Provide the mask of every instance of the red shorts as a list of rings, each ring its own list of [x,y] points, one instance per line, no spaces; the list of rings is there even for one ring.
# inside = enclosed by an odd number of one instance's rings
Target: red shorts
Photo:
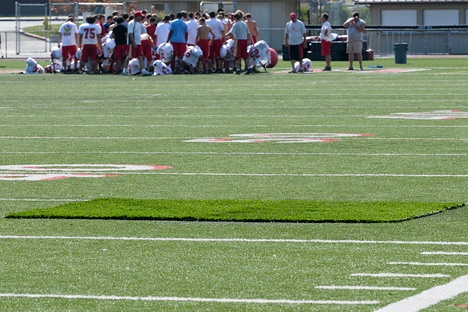
[[[210,47],[209,45],[210,41],[209,39],[199,39],[197,43],[198,47],[199,46],[203,53],[203,58],[205,58],[205,59],[209,57]]]
[[[143,50],[141,45],[137,45],[135,48],[133,45],[130,45],[131,54],[131,58],[137,58],[141,56],[143,56]]]
[[[150,40],[142,40],[141,43],[143,56],[147,59],[150,60],[152,60],[152,47],[153,47]]]
[[[247,59],[249,56],[247,50],[248,44],[248,40],[236,40],[234,47],[234,55],[236,60],[243,59]]]
[[[213,40],[210,47],[209,57],[212,58],[219,58],[220,56],[220,51],[222,47],[223,43],[223,40],[221,39],[213,39]]]
[[[187,44],[185,43],[175,42],[171,42],[172,46],[173,44],[174,52],[174,56],[179,57],[183,57],[187,49]]]
[[[76,45],[71,45],[73,46],[62,46],[61,53],[62,51],[62,58],[71,59],[71,58],[75,58],[75,55],[77,51],[77,49]]]
[[[129,49],[129,45],[116,45],[116,46],[113,52],[114,59],[123,59],[127,57],[128,55]]]
[[[331,55],[331,47],[332,43],[331,41],[321,40],[321,55],[324,56]]]
[[[87,44],[83,46],[82,50],[82,54],[81,61],[83,62],[87,62],[89,58],[90,59],[93,61],[96,61],[97,59],[97,52],[98,50],[96,45],[92,44]]]

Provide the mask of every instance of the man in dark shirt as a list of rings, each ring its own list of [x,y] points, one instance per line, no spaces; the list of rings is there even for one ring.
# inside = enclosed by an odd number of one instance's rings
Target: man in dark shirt
[[[113,28],[112,36],[115,40],[116,46],[113,53],[114,60],[116,61],[116,74],[121,74],[123,69],[122,66],[125,60],[128,55],[129,47],[127,43],[127,28],[123,25],[124,19],[120,16],[117,20],[117,26]]]

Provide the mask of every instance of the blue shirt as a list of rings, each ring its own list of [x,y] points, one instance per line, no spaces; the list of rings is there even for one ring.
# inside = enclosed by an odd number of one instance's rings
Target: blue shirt
[[[178,19],[173,21],[170,25],[170,30],[172,30],[172,35],[170,39],[171,42],[182,43],[186,43],[186,35],[188,32],[188,28],[185,22],[180,19]]]

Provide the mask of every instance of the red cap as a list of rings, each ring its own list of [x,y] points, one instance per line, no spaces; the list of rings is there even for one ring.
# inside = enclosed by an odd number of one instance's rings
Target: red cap
[[[291,14],[290,12],[290,19],[294,19],[298,17],[297,16],[296,13],[292,12]]]
[[[137,11],[134,13],[134,17],[143,17],[143,15],[141,11]]]

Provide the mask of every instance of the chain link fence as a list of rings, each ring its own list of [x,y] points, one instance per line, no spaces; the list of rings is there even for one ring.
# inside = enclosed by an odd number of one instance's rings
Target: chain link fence
[[[468,55],[468,26],[463,25],[461,26],[413,27],[398,27],[368,26],[366,30],[365,37],[368,49],[372,49],[375,56],[389,56],[394,54],[393,48],[395,43],[404,43],[408,44],[408,55],[429,55],[433,54],[460,55]],[[11,31],[4,31],[0,32],[0,58],[28,57],[29,56],[50,58],[50,50],[57,42],[58,34],[54,34],[41,36],[25,33],[23,29],[15,30],[13,26]],[[281,51],[284,34],[284,29],[280,28],[260,28],[260,32],[261,38],[269,38],[269,43],[276,51]],[[320,26],[307,26],[309,36],[317,36],[320,32]],[[339,27],[334,27],[334,32],[342,35],[346,35],[346,29]],[[30,20],[27,25],[34,24],[39,25],[43,25],[43,20],[38,19],[34,22]],[[20,48],[19,52],[17,49],[18,45]],[[10,21],[10,24],[15,24]]]

